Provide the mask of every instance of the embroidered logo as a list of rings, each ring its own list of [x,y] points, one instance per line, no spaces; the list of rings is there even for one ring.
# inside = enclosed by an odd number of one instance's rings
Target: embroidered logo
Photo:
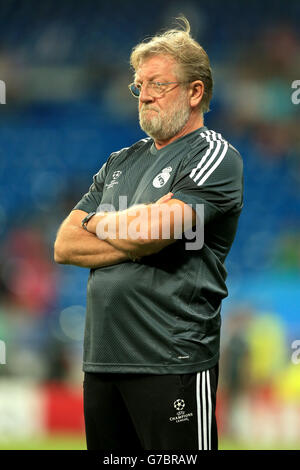
[[[185,405],[185,403],[183,399],[177,399],[174,403],[174,408],[178,411],[182,411],[184,409]]]
[[[193,418],[193,413],[191,412],[187,412],[185,409],[186,405],[184,400],[182,399],[176,399],[173,404],[174,409],[175,407],[176,412],[176,416],[172,416],[168,418],[170,422],[178,423],[185,422],[189,421],[192,416]]]
[[[112,178],[111,182],[105,185],[107,189],[111,188],[112,187],[116,184],[118,184],[117,178],[118,179],[122,172],[123,171],[118,170],[116,171],[112,174]]]
[[[172,171],[172,167],[166,167],[168,168],[164,168],[153,180],[153,185],[155,188],[159,188],[165,185],[168,180],[169,180],[171,171]]]

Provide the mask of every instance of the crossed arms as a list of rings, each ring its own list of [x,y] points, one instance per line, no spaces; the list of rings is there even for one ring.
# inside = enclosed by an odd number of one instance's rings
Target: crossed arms
[[[73,210],[59,228],[54,247],[54,260],[60,264],[69,264],[87,268],[97,268],[121,263],[127,261],[133,261],[138,258],[156,253],[176,240],[176,234],[194,226],[197,217],[191,207],[179,200],[172,198],[172,194],[168,193],[153,204],[133,206],[124,211],[105,213],[98,213],[89,220],[86,230],[82,228],[81,222],[87,213],[81,210]],[[164,215],[169,210],[170,216],[167,221],[169,230],[164,230]],[[138,236],[132,236],[132,226],[137,229]],[[176,213],[181,213],[181,217],[176,217]]]

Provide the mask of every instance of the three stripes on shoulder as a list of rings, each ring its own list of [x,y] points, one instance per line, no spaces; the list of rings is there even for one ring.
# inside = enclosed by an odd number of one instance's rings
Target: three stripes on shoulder
[[[197,166],[191,172],[189,176],[199,186],[203,184],[219,165],[222,161],[226,154],[229,146],[228,142],[222,138],[221,134],[217,133],[214,131],[205,131],[200,134],[201,138],[205,138],[209,145],[205,153],[199,162]]]

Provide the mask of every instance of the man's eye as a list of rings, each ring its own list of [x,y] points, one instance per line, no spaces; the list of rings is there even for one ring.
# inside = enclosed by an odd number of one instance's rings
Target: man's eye
[[[158,90],[162,88],[162,83],[160,82],[153,82],[152,85],[152,87]]]

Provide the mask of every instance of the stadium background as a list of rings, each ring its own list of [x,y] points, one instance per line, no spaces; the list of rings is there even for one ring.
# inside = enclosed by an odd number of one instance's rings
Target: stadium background
[[[136,102],[129,95],[127,85],[132,79],[128,61],[131,48],[143,38],[172,25],[172,18],[183,12],[191,22],[193,36],[202,44],[210,56],[215,78],[214,98],[205,120],[207,126],[220,132],[241,152],[245,165],[245,203],[235,243],[227,261],[229,297],[223,304],[221,375],[218,402],[221,449],[300,448],[300,354],[296,351],[300,343],[299,299],[300,165],[299,105],[292,104],[292,82],[300,78],[299,1],[210,1],[162,2],[67,0],[61,2],[2,0],[0,13],[0,79],[6,83],[6,104],[0,106],[0,339],[5,344],[6,364],[0,364],[0,449],[85,448],[83,429],[81,386],[82,382],[81,361],[85,305],[85,292],[88,270],[69,266],[57,266],[53,261],[53,242],[60,223],[90,185],[91,179],[111,152],[129,145],[144,135],[138,128]]]

